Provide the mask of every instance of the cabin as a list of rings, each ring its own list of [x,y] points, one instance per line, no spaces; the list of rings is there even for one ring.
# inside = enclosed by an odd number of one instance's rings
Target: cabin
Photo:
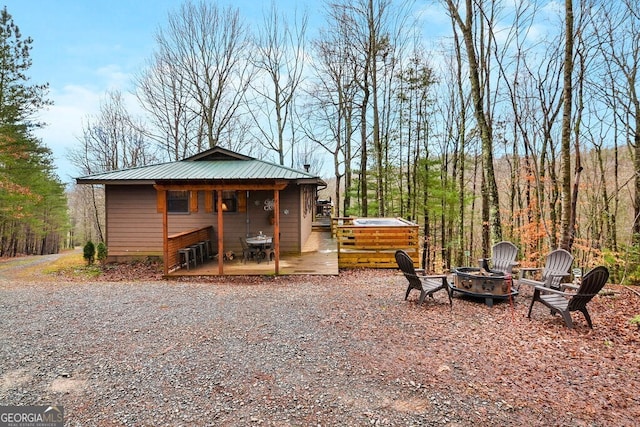
[[[264,161],[221,148],[216,147],[183,160],[95,174],[76,178],[78,184],[104,185],[106,217],[106,244],[108,248],[108,262],[123,261],[151,257],[162,257],[165,275],[181,266],[184,261],[179,250],[200,242],[207,242],[206,252],[218,260],[218,274],[224,274],[224,254],[233,253],[242,254],[242,239],[261,233],[272,237],[272,252],[275,274],[279,273],[279,254],[299,254],[311,234],[318,189],[327,186],[324,181],[306,171],[301,171]]]

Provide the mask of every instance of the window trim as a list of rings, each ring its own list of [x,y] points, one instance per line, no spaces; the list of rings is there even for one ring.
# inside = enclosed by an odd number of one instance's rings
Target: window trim
[[[223,205],[226,203],[234,209],[223,209],[223,214],[230,213],[239,213],[239,201],[238,192],[234,190],[222,190],[222,201]],[[216,214],[218,213],[217,206],[218,208],[217,201],[218,192],[213,190],[213,213]],[[229,196],[232,195],[232,197],[225,197],[225,195]]]
[[[174,214],[190,214],[190,191],[186,190],[168,190],[167,193],[167,204],[166,202],[167,213]],[[180,195],[178,198],[178,193],[185,193]]]

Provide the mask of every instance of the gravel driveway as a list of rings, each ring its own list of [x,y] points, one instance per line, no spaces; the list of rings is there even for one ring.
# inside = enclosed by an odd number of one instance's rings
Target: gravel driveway
[[[15,282],[5,279],[0,288],[0,405],[35,405],[56,404],[64,406],[67,426],[238,426],[257,425],[280,426],[388,426],[569,425],[610,425],[612,418],[630,426],[638,416],[638,385],[630,377],[632,368],[637,376],[638,357],[630,347],[621,354],[600,356],[594,364],[575,363],[570,391],[557,395],[558,373],[533,382],[530,376],[540,359],[565,370],[565,350],[560,342],[574,341],[587,355],[603,343],[584,326],[572,331],[540,309],[534,321],[524,318],[528,301],[496,304],[493,308],[456,298],[452,311],[443,292],[419,308],[414,301],[404,302],[405,280],[393,271],[365,271],[343,271],[339,277],[283,277],[243,282],[242,278],[217,279],[215,283],[187,282],[86,283],[48,282]],[[601,375],[609,375],[618,403],[600,402],[590,412],[583,406],[593,368]],[[627,365],[608,368],[606,362],[612,357],[630,358]],[[601,319],[594,315],[596,330]]]

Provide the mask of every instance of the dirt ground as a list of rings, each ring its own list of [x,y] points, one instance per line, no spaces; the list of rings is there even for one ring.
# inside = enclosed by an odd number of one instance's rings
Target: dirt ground
[[[0,262],[0,405],[58,404],[64,406],[66,426],[250,425],[287,426],[428,426],[437,425],[460,426],[632,426],[640,417],[640,329],[629,321],[640,312],[639,290],[611,284],[588,305],[595,327],[589,330],[581,314],[574,314],[575,329],[569,330],[559,316],[553,316],[541,305],[534,306],[531,320],[526,317],[531,295],[525,289],[512,301],[502,301],[489,308],[483,302],[455,296],[452,308],[444,291],[418,307],[416,291],[405,301],[406,280],[394,270],[343,270],[339,276],[193,278],[186,281],[162,281],[154,265],[115,266],[97,278],[42,274],[42,265],[25,262],[16,268]]]

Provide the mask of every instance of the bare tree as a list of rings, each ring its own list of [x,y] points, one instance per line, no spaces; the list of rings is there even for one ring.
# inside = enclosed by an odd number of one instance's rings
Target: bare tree
[[[481,67],[486,67],[481,61],[484,57],[478,58],[477,51],[482,45],[482,38],[475,33],[474,18],[482,20],[483,12],[482,7],[484,2],[475,3],[471,0],[465,0],[464,15],[461,13],[460,6],[452,0],[446,0],[447,9],[461,33],[464,43],[469,75],[475,116],[482,145],[483,172],[482,177],[482,209],[483,231],[482,247],[484,255],[488,254],[491,238],[496,241],[502,240],[502,233],[500,215],[499,195],[494,171],[492,123],[489,119],[484,103],[488,96],[487,90],[480,79]],[[488,22],[490,26],[495,22]]]
[[[280,164],[284,166],[286,152],[291,151],[291,166],[293,166],[296,141],[294,119],[297,117],[295,113],[296,97],[303,75],[305,59],[305,41],[308,18],[305,12],[291,27],[285,17],[279,13],[274,2],[268,13],[264,15],[263,25],[255,43],[256,50],[251,61],[259,72],[250,85],[253,90],[247,110],[253,118],[255,126],[260,135],[256,139],[266,148],[276,153]],[[289,130],[289,146],[284,140]]]
[[[137,89],[135,93],[142,107],[147,111],[151,127],[149,135],[155,141],[170,160],[177,161],[202,150],[204,130],[204,122],[202,116],[198,113],[199,109],[190,94],[190,83],[177,64],[171,62],[168,55],[161,51],[154,54],[144,71],[135,78]]]
[[[84,125],[83,135],[79,140],[81,144],[76,148],[70,151],[68,157],[77,169],[86,175],[103,172],[135,167],[157,162],[158,158],[156,152],[147,138],[144,126],[140,121],[133,118],[127,110],[122,95],[118,90],[107,93],[107,98],[101,104],[99,112],[95,117],[89,117]],[[102,226],[103,218],[102,188],[91,185],[91,201],[99,240],[104,241]]]
[[[336,215],[340,216],[341,210],[345,215],[351,207],[351,188],[353,179],[352,164],[357,148],[354,140],[358,127],[358,121],[356,115],[356,72],[352,59],[354,54],[350,51],[353,47],[350,34],[351,28],[347,23],[343,9],[333,4],[328,11],[328,28],[321,30],[319,38],[313,42],[314,61],[313,65],[314,77],[312,84],[307,89],[308,103],[305,110],[304,131],[306,136],[332,155],[333,171],[336,181],[335,191]],[[347,189],[344,193],[344,199],[341,207],[341,189]]]
[[[391,102],[394,97],[395,82],[401,55],[401,41],[408,33],[403,25],[406,21],[407,14],[402,4],[397,8],[392,8],[392,2],[388,0],[365,0],[349,1],[341,0],[329,3],[328,16],[331,27],[342,39],[335,44],[342,49],[342,54],[354,89],[353,104],[358,107],[349,123],[358,123],[357,131],[359,135],[358,153],[354,150],[353,163],[344,165],[354,169],[359,175],[357,181],[357,196],[359,200],[358,214],[365,216],[370,215],[369,197],[375,190],[377,215],[384,215],[388,202],[384,195],[388,187],[387,177],[388,171],[389,145],[393,136],[394,107]]]
[[[503,31],[501,48],[496,44],[494,57],[498,65],[504,91],[503,96],[510,108],[505,121],[514,123],[510,130],[504,126],[505,149],[510,132],[512,149],[505,150],[505,160],[509,161],[511,180],[509,187],[510,212],[514,212],[515,230],[519,230],[518,237],[523,244],[525,257],[538,255],[543,246],[556,247],[557,214],[559,197],[556,161],[555,129],[562,105],[561,84],[562,57],[561,52],[563,32],[550,34],[538,40],[530,34],[539,11],[536,4],[518,3],[513,12],[513,23]],[[526,179],[522,183],[518,182],[520,171]]]
[[[249,59],[252,51],[247,29],[240,18],[238,10],[230,7],[220,10],[217,5],[202,1],[197,4],[188,1],[181,6],[179,11],[169,16],[167,28],[159,31],[156,38],[162,61],[156,71],[171,70],[171,79],[187,79],[173,82],[179,90],[186,89],[188,94],[176,96],[170,93],[169,100],[179,100],[189,112],[190,116],[199,116],[203,122],[203,135],[207,147],[213,147],[219,144],[229,145],[236,134],[235,124],[243,96],[247,90],[249,82],[252,77],[252,69]],[[150,80],[161,81],[160,77]],[[171,111],[177,111],[173,105]]]
[[[620,136],[627,141],[633,165],[634,175],[630,178],[634,182],[632,191],[633,217],[631,228],[633,236],[632,245],[637,247],[640,243],[640,96],[638,92],[638,78],[640,59],[640,5],[634,0],[624,0],[616,3],[605,3],[602,13],[602,21],[595,27],[605,65],[604,70],[603,85],[607,90],[603,93],[606,104],[615,113],[613,126],[621,126]]]
[[[564,55],[563,78],[563,111],[562,115],[561,140],[562,212],[562,236],[561,247],[569,251],[573,242],[574,231],[572,228],[573,221],[572,214],[573,211],[572,206],[574,202],[571,189],[571,145],[572,123],[573,94],[574,46],[574,29],[573,0],[565,0],[565,32]]]
[[[144,125],[140,120],[133,117],[127,110],[123,96],[120,91],[110,91],[101,103],[98,114],[88,118],[84,124],[83,135],[79,140],[82,144],[70,152],[70,159],[83,174],[90,174],[140,166],[158,161],[156,153],[150,142],[145,136],[146,132]]]
[[[71,221],[71,236],[70,247],[79,242],[96,241],[96,240],[103,241],[103,229],[105,222],[105,207],[104,192],[92,185],[78,185],[74,184],[68,190],[68,197],[69,213]]]

